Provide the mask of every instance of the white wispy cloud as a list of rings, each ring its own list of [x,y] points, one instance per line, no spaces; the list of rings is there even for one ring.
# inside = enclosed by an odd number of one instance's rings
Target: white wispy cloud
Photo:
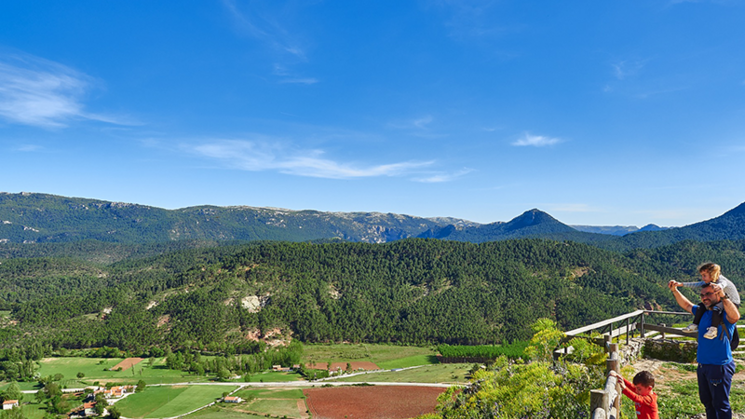
[[[462,170],[450,173],[442,172],[420,177],[414,177],[412,180],[423,183],[440,183],[453,181],[473,171],[472,169],[462,169]]]
[[[307,77],[289,69],[288,66],[308,61],[305,49],[301,45],[301,38],[286,29],[291,24],[281,21],[286,20],[286,16],[282,17],[282,12],[269,10],[275,3],[270,1],[263,5],[255,1],[243,8],[237,0],[222,0],[223,5],[228,12],[236,29],[240,33],[256,40],[268,47],[278,62],[274,63],[274,75],[280,78],[278,82],[284,84],[301,84],[308,85],[320,82],[317,78]]]
[[[533,135],[526,133],[523,137],[519,139],[512,143],[513,146],[525,146],[542,147],[554,145],[563,141],[558,138],[544,136],[538,135]]]
[[[319,82],[319,80],[315,78],[286,78],[288,79],[283,79],[279,81],[279,83],[284,84],[315,84]]]
[[[446,17],[444,23],[451,31],[451,35],[459,37],[476,37],[478,38],[499,35],[508,31],[513,31],[514,27],[510,28],[500,23],[494,23],[500,21],[498,13],[495,10],[498,2],[493,0],[432,0],[426,3],[428,7],[432,7],[446,13]]]
[[[337,179],[344,179],[386,176],[403,176],[432,165],[434,161],[408,161],[377,165],[370,165],[340,162],[324,157],[324,151],[316,149],[298,149],[264,138],[256,140],[212,140],[196,146],[183,146],[189,151],[198,155],[219,161],[234,169],[250,171],[275,171],[286,174],[310,177]]]
[[[645,66],[648,60],[640,60],[625,60],[616,62],[611,64],[613,74],[618,80],[622,80],[638,75]]]
[[[16,151],[25,152],[34,152],[42,150],[43,148],[42,146],[30,144],[25,144],[27,145],[22,145],[15,148]]]
[[[86,93],[94,83],[92,78],[63,65],[26,54],[5,54],[0,57],[0,117],[15,123],[50,128],[67,126],[72,120],[93,120],[117,124],[124,123],[117,118],[88,112],[84,109],[83,100]]]
[[[428,115],[427,116],[414,120],[412,124],[417,128],[421,129],[425,129],[434,119],[432,116]]]
[[[302,60],[306,60],[305,51],[287,30],[277,20],[272,17],[271,13],[263,13],[254,3],[250,7],[240,8],[235,0],[222,0],[223,4],[230,14],[237,30],[250,36],[262,42],[277,52],[288,54]]]
[[[428,130],[431,123],[435,121],[435,118],[431,115],[425,115],[407,120],[400,120],[393,122],[388,123],[388,126],[392,128],[404,130],[419,130],[421,131]]]

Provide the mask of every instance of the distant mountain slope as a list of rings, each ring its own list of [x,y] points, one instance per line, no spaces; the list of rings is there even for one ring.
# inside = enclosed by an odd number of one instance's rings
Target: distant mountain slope
[[[674,228],[658,231],[642,231],[633,233],[620,238],[612,242],[608,242],[606,247],[620,249],[647,248],[658,247],[687,240],[702,241],[733,240],[745,239],[745,203],[744,203],[718,217],[705,221],[678,228]]]
[[[654,224],[648,224],[641,228],[634,226],[601,226],[579,225],[571,225],[571,227],[579,231],[585,232],[618,236],[623,236],[632,233],[642,231],[657,231],[669,229],[668,227],[661,227]]]
[[[634,232],[639,231],[639,228],[635,226],[602,226],[580,225],[571,225],[571,227],[579,231],[599,234],[603,234],[617,236],[622,236]]]
[[[451,223],[467,226],[476,225],[469,221],[450,218],[430,219],[397,214],[367,213],[334,213],[315,211],[299,211],[269,208],[201,206],[170,210],[135,204],[119,203],[83,198],[70,198],[44,194],[27,193],[17,194],[0,193],[0,243],[24,243],[69,242],[87,240],[121,243],[153,243],[182,240],[254,241],[260,240],[303,241],[334,238],[349,241],[380,243],[415,236],[429,229]]]
[[[606,235],[581,232],[560,222],[548,214],[537,209],[532,209],[524,213],[508,222],[501,222],[467,227],[458,227],[451,225],[428,230],[417,237],[422,238],[433,238],[458,241],[465,241],[477,243],[499,240],[504,240],[520,238],[544,238],[554,240],[568,240],[586,243],[593,243],[611,239]]]
[[[635,232],[621,237],[578,230],[537,209],[529,210],[510,221],[480,224],[465,220],[446,217],[425,218],[391,213],[361,212],[348,213],[237,206],[230,207],[202,206],[171,210],[141,205],[31,193],[12,194],[0,192],[0,244],[81,242],[87,240],[125,244],[149,244],[182,241],[193,242],[185,247],[202,247],[201,242],[255,241],[260,240],[291,241],[320,241],[336,240],[373,243],[385,243],[413,237],[477,243],[520,238],[538,238],[585,243],[612,250],[621,251],[638,248],[652,248],[687,240],[704,241],[745,239],[745,203],[714,219],[684,227],[666,229],[650,224]],[[154,251],[134,249],[134,253]]]

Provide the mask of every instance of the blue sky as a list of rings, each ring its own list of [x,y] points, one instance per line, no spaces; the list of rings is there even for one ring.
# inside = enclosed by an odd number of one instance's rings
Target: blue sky
[[[425,1],[143,1],[106,2],[92,1],[8,1],[0,3],[0,192],[27,191],[137,203],[172,209],[204,204],[263,206],[330,211],[374,211],[463,218],[484,223],[507,220],[536,207],[568,224],[680,226],[715,217],[745,201],[745,29],[745,1]]]

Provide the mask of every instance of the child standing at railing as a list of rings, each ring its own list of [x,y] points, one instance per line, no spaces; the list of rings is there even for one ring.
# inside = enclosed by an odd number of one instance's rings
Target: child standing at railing
[[[636,374],[633,379],[633,383],[628,381],[621,375],[611,370],[609,375],[617,378],[622,390],[623,394],[634,402],[637,419],[659,419],[657,399],[657,395],[653,390],[655,380],[653,374],[648,371],[642,371]]]
[[[738,308],[740,304],[740,299],[738,291],[734,284],[721,274],[721,268],[718,264],[712,263],[706,263],[700,266],[698,270],[702,277],[702,281],[681,283],[676,281],[669,281],[679,286],[695,288],[699,288],[705,284],[713,283],[719,285],[725,293],[725,298],[729,298]],[[704,338],[711,339],[717,338],[718,332],[718,328],[721,323],[723,307],[723,303],[721,302],[711,307],[712,313],[712,324],[704,334]],[[690,333],[698,330],[698,325],[706,309],[703,303],[700,303],[692,324],[682,330]],[[735,347],[738,345],[733,342],[739,342],[739,336],[735,328],[735,335],[730,338]]]

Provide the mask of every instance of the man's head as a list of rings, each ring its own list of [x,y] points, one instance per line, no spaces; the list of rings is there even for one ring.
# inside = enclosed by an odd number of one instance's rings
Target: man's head
[[[707,283],[713,282],[717,282],[719,278],[721,272],[721,268],[718,264],[709,262],[703,264],[699,266],[698,270],[701,275],[703,281]]]
[[[643,395],[647,395],[651,392],[654,387],[655,379],[653,374],[648,371],[641,371],[634,376],[633,381],[637,394]]]
[[[720,302],[720,298],[718,294],[713,289],[709,284],[705,284],[701,289],[700,294],[701,300],[704,305],[708,308],[712,307]]]

